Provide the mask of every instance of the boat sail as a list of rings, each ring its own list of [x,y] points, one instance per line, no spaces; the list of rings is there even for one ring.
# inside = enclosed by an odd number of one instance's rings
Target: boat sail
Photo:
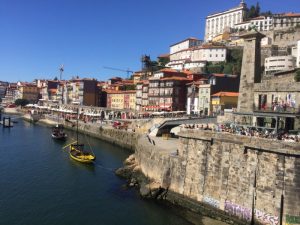
[[[84,146],[84,144],[80,144],[78,140],[78,131],[79,109],[77,109],[77,121],[76,138],[76,142],[71,144],[70,143],[69,149],[70,147],[69,153],[70,157],[75,160],[82,163],[92,163],[96,158],[93,152],[91,152],[85,151]]]

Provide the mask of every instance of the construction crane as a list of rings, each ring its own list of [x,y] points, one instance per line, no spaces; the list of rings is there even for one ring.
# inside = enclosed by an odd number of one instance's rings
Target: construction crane
[[[102,68],[106,69],[118,71],[126,72],[127,74],[127,80],[129,77],[130,73],[134,73],[135,72],[128,69],[127,70],[116,68],[103,66],[105,67]]]

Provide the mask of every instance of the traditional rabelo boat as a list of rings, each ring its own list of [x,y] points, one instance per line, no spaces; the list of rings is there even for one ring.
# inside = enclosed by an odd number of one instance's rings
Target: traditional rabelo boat
[[[79,144],[78,137],[78,122],[79,112],[77,109],[77,127],[76,132],[77,136],[76,138],[76,142],[70,144],[69,149],[70,147],[69,153],[71,158],[79,162],[84,163],[92,163],[96,158],[93,152],[89,152],[84,149],[84,144]]]
[[[67,138],[67,134],[64,131],[64,126],[61,124],[56,124],[58,125],[54,125],[56,126],[52,128],[52,133],[51,135],[53,139],[60,140],[65,140]]]

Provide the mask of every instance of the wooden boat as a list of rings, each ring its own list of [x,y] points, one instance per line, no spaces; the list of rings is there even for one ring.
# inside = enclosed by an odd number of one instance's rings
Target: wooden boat
[[[78,137],[78,115],[77,118],[77,128],[76,132],[77,136],[76,141],[75,143],[70,144],[70,147],[69,154],[72,159],[82,163],[93,163],[93,162],[96,158],[93,152],[89,152],[84,150],[84,144],[79,144]],[[79,114],[79,112],[77,109],[77,114]]]
[[[79,162],[84,163],[92,163],[95,159],[96,158],[93,154],[89,152],[85,152],[84,150],[84,146],[85,145],[76,143],[77,144],[71,144],[70,147],[70,151],[69,153],[71,158]]]
[[[51,136],[52,136],[53,139],[60,140],[65,140],[67,138],[67,134],[64,132],[64,128],[62,124],[58,124],[54,127],[53,127]]]

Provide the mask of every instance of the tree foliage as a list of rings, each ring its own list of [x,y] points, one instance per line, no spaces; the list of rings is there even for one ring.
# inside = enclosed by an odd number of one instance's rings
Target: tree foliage
[[[253,4],[248,10],[247,8],[246,15],[246,19],[249,19],[257,17],[260,15],[260,6],[258,1],[255,6]]]
[[[210,63],[209,63],[205,66],[204,71],[206,73],[220,73],[229,74],[240,75],[241,71],[242,63],[243,50],[241,49],[233,49],[228,52],[227,60],[228,58],[227,62],[221,62],[216,64]]]
[[[300,82],[300,69],[296,71],[295,77],[294,77],[296,82]]]
[[[27,99],[26,99],[16,99],[15,101],[15,105],[20,106],[24,106],[30,103],[29,102]]]

